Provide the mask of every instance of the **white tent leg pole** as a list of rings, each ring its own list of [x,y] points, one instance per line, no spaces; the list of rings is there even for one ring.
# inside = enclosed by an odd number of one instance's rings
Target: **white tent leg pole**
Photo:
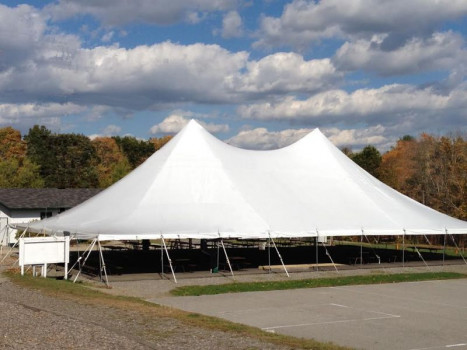
[[[162,244],[161,247],[161,278],[164,278],[165,274],[164,269],[164,258],[163,254],[164,252]],[[162,243],[162,240],[161,241]]]
[[[445,229],[444,239],[443,248],[443,267],[445,263],[445,255],[446,245],[447,229]]]
[[[163,245],[164,249],[166,253],[169,264],[174,280],[175,283],[177,283],[177,280],[173,269],[172,262],[167,249],[165,241],[162,235],[161,238]]]
[[[291,277],[290,276],[283,261],[281,254],[279,252],[274,240],[272,238],[270,234],[269,235],[269,236],[278,255],[284,270],[287,276],[287,277]]]
[[[6,246],[8,244],[7,240],[8,224],[6,224],[3,229],[2,231],[3,231],[2,237],[0,241],[0,255],[4,254],[3,253],[3,243],[4,241]]]
[[[227,263],[231,272],[231,274],[233,278],[234,280],[235,278],[231,264],[225,248],[223,241],[223,239],[220,240],[226,259]]]
[[[362,269],[363,261],[363,231],[361,235],[360,248],[360,265]]]
[[[81,272],[83,267],[84,267],[87,260],[90,255],[91,252],[98,239],[99,238],[95,238],[90,245],[88,253],[85,258],[82,265],[80,264],[79,270],[76,276],[73,281],[73,283],[75,283],[79,276]]]
[[[271,273],[272,272],[271,267],[271,263],[270,248],[271,243],[269,237],[267,242],[268,246],[268,259],[269,273]]]
[[[19,239],[23,238],[27,232],[29,227],[27,227],[20,236],[19,238],[10,249],[0,262],[0,264],[8,257],[14,248],[18,245],[19,241]]]
[[[316,271],[319,271],[319,256],[318,241],[319,233],[317,228],[316,231],[316,235],[314,243],[315,243],[315,257]]]
[[[324,242],[321,242],[325,250],[326,255],[328,256],[332,263],[337,273],[338,272],[339,272],[336,265],[333,260],[325,245],[324,246]]]
[[[467,263],[467,262],[462,253],[460,249],[454,239],[453,235],[451,234],[449,234],[456,248],[459,252],[459,253],[463,260],[466,265]]]
[[[105,272],[104,273],[105,278],[104,281],[107,287],[109,287],[108,276],[107,277],[106,267],[103,255],[102,247],[101,246],[100,241],[97,241],[98,245],[100,258],[101,264],[101,271]]]
[[[404,228],[403,233],[403,237],[402,254],[402,266],[404,269],[405,265],[405,237],[406,231]]]

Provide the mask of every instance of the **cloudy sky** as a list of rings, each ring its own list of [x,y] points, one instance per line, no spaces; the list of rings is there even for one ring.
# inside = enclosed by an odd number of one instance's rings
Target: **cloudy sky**
[[[33,124],[44,125],[56,132],[70,132],[88,135],[132,135],[143,139],[177,132],[192,118],[197,119],[216,136],[236,146],[255,149],[282,148],[318,126],[338,147],[350,146],[355,150],[370,143],[384,151],[403,135],[427,132],[438,135],[467,130],[467,0],[348,0],[296,1],[262,0],[69,0],[47,1],[37,0],[25,2],[5,1],[0,2],[0,127],[12,126],[25,134]]]

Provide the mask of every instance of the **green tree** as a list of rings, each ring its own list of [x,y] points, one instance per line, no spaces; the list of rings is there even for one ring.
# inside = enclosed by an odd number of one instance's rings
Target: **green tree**
[[[112,138],[114,139],[121,150],[125,155],[130,163],[132,169],[136,168],[155,152],[155,146],[152,142],[148,141],[138,140],[136,138],[128,136],[122,137],[116,136]]]
[[[98,187],[99,184],[96,166],[98,162],[98,158],[89,138],[83,135],[73,134],[53,134],[43,126],[34,126],[25,137],[27,144],[27,156],[34,162],[40,166],[40,172],[46,187],[69,188],[75,188]]]
[[[0,187],[5,188],[40,188],[44,187],[44,182],[40,176],[39,171],[39,166],[32,163],[26,158],[21,160],[13,158],[8,160],[0,160]]]
[[[378,169],[381,163],[382,158],[380,153],[373,145],[367,145],[361,152],[355,153],[350,158],[361,167],[374,176],[377,177],[379,176]]]

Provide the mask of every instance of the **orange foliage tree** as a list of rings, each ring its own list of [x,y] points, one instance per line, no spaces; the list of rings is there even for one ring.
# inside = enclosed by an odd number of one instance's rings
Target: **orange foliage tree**
[[[122,152],[113,138],[109,137],[99,137],[92,140],[92,144],[100,161],[97,167],[99,184],[100,187],[105,188],[111,185],[123,177],[132,170],[129,162],[125,155]]]

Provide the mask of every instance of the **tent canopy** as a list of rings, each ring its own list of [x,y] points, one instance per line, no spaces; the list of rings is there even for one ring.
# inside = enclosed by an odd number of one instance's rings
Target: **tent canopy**
[[[424,234],[467,233],[467,222],[455,219],[431,209],[397,192],[365,172],[339,150],[317,129],[290,146],[273,151],[253,151],[236,148],[217,139],[193,120],[168,143],[127,176],[107,189],[78,206],[55,217],[29,224],[30,229],[58,235],[68,231],[80,238],[88,239],[96,237],[100,240],[158,238],[202,238],[236,237],[241,238],[295,237],[361,235]]]

